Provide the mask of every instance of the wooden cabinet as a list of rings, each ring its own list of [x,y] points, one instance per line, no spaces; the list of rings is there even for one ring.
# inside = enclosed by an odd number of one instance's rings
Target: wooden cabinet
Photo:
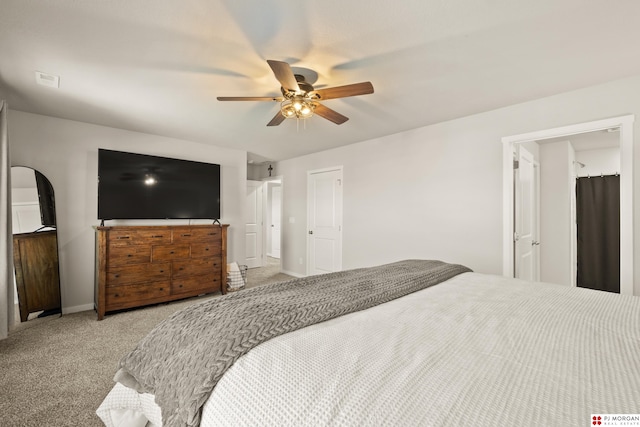
[[[127,226],[97,227],[97,258],[95,304],[98,315],[98,320],[102,320],[106,312],[165,302],[213,292],[226,292],[226,235],[228,225],[193,225],[189,226]]]
[[[13,235],[13,250],[16,285],[18,294],[20,317],[22,322],[27,321],[29,313],[41,311],[61,309],[61,298],[59,277],[58,260],[57,235],[55,230],[38,232],[17,234]]]

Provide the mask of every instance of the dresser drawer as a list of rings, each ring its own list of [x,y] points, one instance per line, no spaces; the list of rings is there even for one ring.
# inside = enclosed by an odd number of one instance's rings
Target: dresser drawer
[[[190,257],[190,245],[186,244],[177,245],[155,246],[152,247],[152,262],[164,261],[168,261],[176,259],[186,259]]]
[[[220,256],[222,251],[219,243],[202,242],[200,243],[191,243],[191,258],[198,258],[214,256]]]
[[[207,259],[205,258],[172,262],[172,278],[177,278],[189,276],[204,275],[213,273],[220,276],[221,270],[221,259],[219,258],[213,258]]]
[[[173,230],[173,243],[192,242],[214,242],[219,244],[221,240],[222,232],[220,228],[216,227],[208,227],[204,228],[178,229]]]
[[[169,296],[171,289],[169,281],[165,282],[158,282],[151,284],[135,284],[110,287],[106,289],[106,304],[109,310],[138,306],[141,302]]]
[[[129,230],[113,230],[108,233],[108,243],[110,247],[117,246],[153,244],[158,244],[171,243],[172,239],[172,234],[171,230],[165,229],[149,229],[145,230],[137,229],[131,229]]]
[[[127,284],[147,282],[152,282],[164,280],[170,280],[170,269],[171,267],[169,263],[156,263],[154,264],[140,264],[117,267],[109,267],[107,271],[106,282],[107,287]]]
[[[129,245],[125,246],[111,245],[109,248],[109,262],[111,266],[115,266],[131,264],[149,263],[151,260],[151,246],[149,245],[142,246],[138,245]]]
[[[175,278],[171,284],[171,291],[172,295],[186,293],[196,294],[201,293],[217,291],[221,291],[220,280],[220,274],[207,274],[207,275],[184,277],[186,278]]]

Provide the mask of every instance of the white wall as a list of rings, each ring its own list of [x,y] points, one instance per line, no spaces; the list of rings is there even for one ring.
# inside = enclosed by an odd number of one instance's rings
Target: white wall
[[[581,177],[620,174],[620,147],[612,147],[612,148],[608,148],[580,151],[576,151],[576,161],[582,162],[586,166],[582,168],[576,167],[577,176]]]
[[[284,181],[283,270],[305,274],[306,266],[297,261],[306,257],[306,170],[344,165],[344,269],[381,263],[409,257],[433,258],[466,264],[475,271],[502,274],[502,137],[628,114],[635,114],[634,134],[636,139],[640,136],[640,75],[630,78],[425,127],[315,154],[279,162],[277,168]],[[634,150],[634,198],[636,206],[640,200],[640,175],[637,170],[640,159],[640,150]],[[640,250],[634,254],[635,294],[640,296]],[[634,240],[640,244],[640,227],[635,227]],[[635,222],[640,225],[640,209],[634,209]],[[358,126],[356,122],[348,122],[345,126]]]
[[[347,269],[378,264],[406,258],[429,258],[466,264],[478,271],[497,272],[501,270],[501,222],[493,220],[485,221],[495,210],[500,217],[501,197],[501,153],[500,134],[491,133],[497,142],[493,147],[480,147],[474,137],[474,129],[482,126],[479,120],[475,126],[469,126],[469,133],[463,131],[452,143],[449,122],[278,163],[278,170],[283,179],[284,210],[283,227],[283,270],[303,274],[307,266],[299,264],[299,258],[306,259],[306,171],[340,165],[344,167],[344,183],[343,268]]]
[[[55,193],[58,229],[60,269],[63,312],[69,312],[92,309],[94,296],[94,261],[95,253],[94,226],[99,224],[97,217],[97,170],[98,148],[104,148],[221,164],[221,222],[230,224],[228,240],[228,259],[244,261],[244,200],[246,177],[246,152],[223,148],[176,139],[150,135],[16,111],[9,111],[9,140],[12,165],[28,166],[40,171],[51,181]],[[186,223],[182,221],[110,221],[108,225],[127,224],[155,224]]]
[[[260,181],[261,180],[270,178],[269,171],[268,169],[270,165],[269,163],[262,163],[258,164],[251,164],[247,165],[247,179],[250,180]],[[276,171],[276,164],[272,164],[271,177],[277,176]]]
[[[572,231],[571,225],[572,213],[572,198],[571,194],[573,178],[572,174],[574,154],[573,148],[569,141],[539,144],[540,166],[540,259],[541,281],[568,285],[572,285],[572,253],[571,249]]]

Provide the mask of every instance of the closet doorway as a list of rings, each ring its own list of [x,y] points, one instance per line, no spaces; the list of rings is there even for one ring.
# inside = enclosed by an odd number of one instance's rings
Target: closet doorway
[[[283,207],[282,186],[282,177],[270,177],[260,181],[252,180],[247,180],[247,194],[245,212],[246,219],[245,226],[246,241],[245,250],[246,265],[250,268],[255,268],[267,266],[273,269],[281,270],[281,258],[283,250],[281,243],[282,237],[282,211]]]
[[[620,143],[620,128],[609,128],[602,130],[536,141],[541,169],[541,226],[540,231],[541,281],[551,282],[614,292],[619,292],[620,280],[620,178],[619,173],[621,166]]]
[[[580,287],[616,293],[620,293],[620,177],[617,173],[602,172],[598,175],[577,176],[576,181],[576,199],[577,267],[576,284]],[[584,167],[585,163],[577,162],[577,166]]]
[[[280,178],[265,180],[265,196],[266,194],[265,219],[266,231],[265,236],[266,256],[271,259],[271,265],[276,261],[273,260],[280,260],[281,256],[282,208],[282,182]]]
[[[619,254],[620,294],[633,295],[633,238],[632,215],[632,160],[631,156],[633,115],[557,128],[503,138],[503,207],[504,211],[503,262],[503,275],[516,278],[515,237],[516,218],[514,214],[516,206],[515,191],[514,157],[522,143],[531,151],[531,146],[542,148],[537,154],[541,171],[541,222],[539,239],[541,250],[541,280],[577,286],[577,267],[576,178],[581,175],[619,175],[620,186],[619,213]],[[544,199],[545,169],[556,168],[558,176],[563,174],[562,189],[556,193],[564,199]],[[615,134],[616,147],[589,147],[587,142],[579,142],[588,137],[588,133],[597,137],[608,134]],[[617,150],[617,162],[610,171],[591,159],[602,158],[606,150]],[[560,257],[564,260],[562,264],[553,266],[549,260]],[[544,226],[557,219],[556,228]],[[558,239],[563,239],[563,244],[558,246]],[[582,165],[591,165],[591,169]],[[557,180],[552,185],[558,186]]]

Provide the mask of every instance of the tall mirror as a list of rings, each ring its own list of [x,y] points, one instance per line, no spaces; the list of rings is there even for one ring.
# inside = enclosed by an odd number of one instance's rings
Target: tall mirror
[[[20,321],[24,322],[31,319],[61,313],[61,299],[58,258],[58,247],[56,223],[54,191],[50,181],[38,171],[27,167],[15,166],[11,168],[13,245],[14,257],[14,276],[16,303],[19,307]]]

